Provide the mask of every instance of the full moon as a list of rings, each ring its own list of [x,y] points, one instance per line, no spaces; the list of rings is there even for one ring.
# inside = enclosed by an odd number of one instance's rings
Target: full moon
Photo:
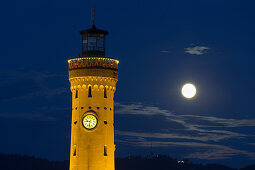
[[[189,98],[189,99],[193,98],[196,94],[196,88],[193,84],[189,83],[188,83],[184,85],[183,84],[182,90],[182,94],[185,98]]]

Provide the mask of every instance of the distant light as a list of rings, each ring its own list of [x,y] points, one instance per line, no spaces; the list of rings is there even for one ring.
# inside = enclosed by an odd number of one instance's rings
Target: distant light
[[[194,97],[196,95],[196,91],[197,91],[195,86],[193,84],[189,83],[185,84],[182,88],[182,95],[186,98],[190,99]]]

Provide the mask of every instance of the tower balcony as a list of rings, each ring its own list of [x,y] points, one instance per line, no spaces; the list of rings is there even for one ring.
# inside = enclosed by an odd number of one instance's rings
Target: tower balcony
[[[76,58],[68,60],[69,70],[69,80],[74,79],[72,78],[91,77],[99,77],[112,78],[117,80],[118,78],[118,65],[119,61],[114,59],[109,58],[91,57],[85,57],[83,58]]]
[[[100,69],[107,69],[111,70],[118,71],[118,65],[119,61],[114,59],[108,58],[90,57],[86,57],[84,58],[76,58],[68,60],[69,70],[84,69],[88,68],[89,69],[95,68]]]

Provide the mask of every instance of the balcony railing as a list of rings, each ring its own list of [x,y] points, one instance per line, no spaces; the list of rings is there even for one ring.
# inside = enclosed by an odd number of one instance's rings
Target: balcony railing
[[[106,58],[91,57],[87,57],[85,58],[76,58],[68,60],[69,68],[69,70],[79,69],[88,68],[97,68],[108,69],[118,71],[118,63],[119,61],[114,59]]]

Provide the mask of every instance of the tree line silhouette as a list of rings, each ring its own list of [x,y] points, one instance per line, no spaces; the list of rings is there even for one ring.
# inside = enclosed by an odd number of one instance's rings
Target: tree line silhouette
[[[179,161],[168,156],[162,155],[155,155],[157,156],[149,157],[133,156],[122,158],[116,158],[115,162],[116,170],[237,170],[237,169],[218,164],[195,164],[187,160]],[[3,170],[46,170],[44,169],[51,170],[69,170],[69,160],[61,161],[49,161],[45,159],[36,158],[31,156],[10,155],[0,154],[0,169]],[[242,170],[255,170],[255,164],[239,169]]]

